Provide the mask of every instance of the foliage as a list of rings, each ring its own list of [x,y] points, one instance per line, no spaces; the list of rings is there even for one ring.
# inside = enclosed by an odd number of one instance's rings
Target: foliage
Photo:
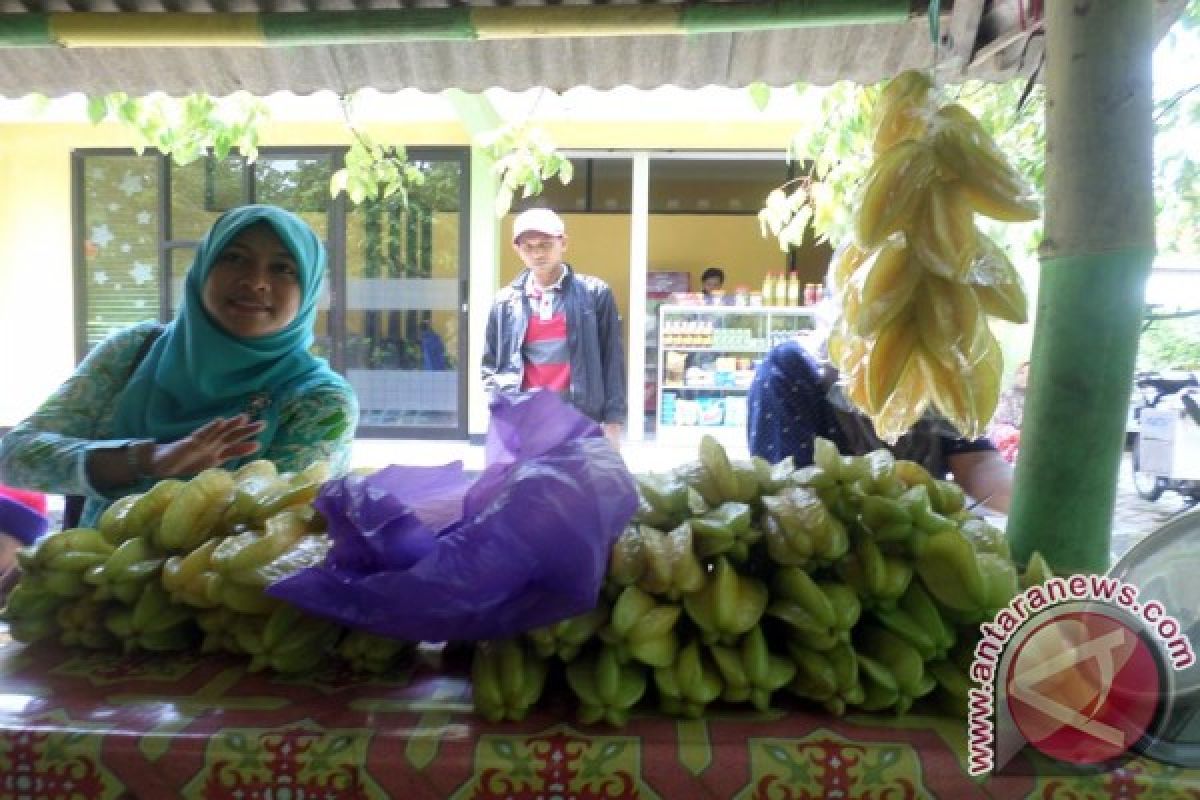
[[[179,165],[186,165],[211,152],[222,160],[235,148],[251,162],[257,157],[260,125],[267,116],[266,107],[260,99],[242,91],[220,101],[206,94],[192,94],[179,100],[160,93],[134,98],[122,92],[88,98],[88,117],[95,124],[108,120],[115,121],[129,130],[135,137],[134,147],[139,154],[151,147],[169,156]]]
[[[764,236],[770,234],[778,239],[782,250],[801,245],[810,224],[817,239],[836,245],[848,238],[860,183],[871,163],[873,130],[871,115],[883,84],[862,88],[846,81],[823,89],[797,83],[796,89],[819,110],[803,122],[790,143],[789,158],[801,163],[798,178],[770,192],[759,217]],[[997,85],[969,81],[966,85],[942,87],[939,102],[959,102],[975,113],[1021,172],[1040,190],[1043,176],[1044,129],[1043,118],[1044,90],[1035,85],[1022,103],[1025,81]],[[1004,226],[988,232],[1021,252],[1032,253],[1041,234],[1037,226]]]
[[[408,162],[405,146],[399,144],[385,145],[375,141],[359,129],[352,129],[356,138],[345,156],[345,167],[334,172],[330,181],[330,194],[335,197],[344,190],[353,203],[360,204],[369,199],[385,199],[396,195],[407,205],[408,185],[419,185],[425,176],[421,170]]]
[[[1175,369],[1200,370],[1200,315],[1154,322],[1146,329],[1140,338],[1137,359],[1137,370],[1142,371],[1162,371]]]
[[[825,89],[797,84],[796,89],[819,111],[801,125],[790,144],[789,155],[804,165],[797,180],[770,193],[760,216],[764,234],[776,235],[783,250],[799,245],[809,224],[818,238],[837,244],[847,236],[858,185],[870,162],[870,113],[882,85],[860,88],[841,82]],[[1200,83],[1191,78],[1188,83],[1156,101],[1154,115],[1156,130],[1155,188],[1157,203],[1156,233],[1160,252],[1200,253],[1200,163],[1189,133],[1200,126]],[[939,100],[959,102],[976,114],[1020,172],[1039,190],[1043,190],[1045,161],[1045,92],[1043,84],[1029,85],[1024,79],[998,84],[971,81],[959,86],[942,86]],[[1189,0],[1181,17],[1160,46],[1164,51],[1192,56],[1200,47],[1200,0]],[[1041,236],[1041,225],[994,225],[982,219],[984,230],[1016,256],[1032,257]],[[747,89],[758,108],[767,105],[760,86],[754,85]]]
[[[477,136],[475,144],[494,160],[494,170],[500,179],[495,205],[496,217],[502,217],[509,211],[518,189],[525,198],[541,194],[545,181],[557,176],[563,185],[569,184],[573,176],[573,167],[570,161],[556,150],[555,146],[544,130],[525,124],[506,124],[494,130]]]
[[[343,96],[342,107],[346,125],[353,135],[354,140],[345,157],[345,167],[334,172],[330,181],[330,193],[334,198],[343,190],[356,206],[368,199],[385,199],[397,196],[403,205],[407,205],[408,187],[422,184],[424,177],[423,171],[408,162],[405,146],[398,144],[384,144],[376,141],[352,120],[353,96]]]
[[[1180,20],[1168,33],[1159,50],[1171,56],[1174,63],[1156,61],[1156,69],[1165,72],[1177,71],[1176,75],[1166,74],[1167,79],[1175,78],[1165,95],[1157,99],[1154,118],[1156,131],[1155,188],[1158,215],[1156,225],[1157,242],[1160,252],[1170,252],[1200,257],[1200,164],[1194,142],[1195,131],[1200,128],[1200,88],[1196,68],[1200,61],[1200,0],[1190,0]]]
[[[877,87],[860,88],[850,82],[840,82],[825,89],[799,84],[794,88],[818,109],[805,120],[793,137],[789,147],[789,160],[799,161],[798,178],[770,192],[759,218],[764,237],[769,233],[777,238],[782,250],[802,244],[807,227],[811,224],[819,241],[829,241],[835,244],[846,238],[851,228],[851,211],[857,187],[870,162],[870,144],[869,113],[878,94]]]

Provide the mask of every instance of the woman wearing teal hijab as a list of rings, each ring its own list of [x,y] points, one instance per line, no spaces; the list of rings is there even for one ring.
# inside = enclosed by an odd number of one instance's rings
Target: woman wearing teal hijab
[[[92,523],[111,500],[169,477],[186,478],[214,465],[231,468],[253,458],[271,459],[281,471],[301,469],[318,460],[328,460],[336,473],[346,470],[359,410],[351,387],[310,351],[325,265],[325,249],[311,228],[296,215],[274,206],[252,205],[233,209],[219,218],[200,245],[186,279],[183,301],[177,317],[170,324],[142,323],[114,334],[94,348],[70,379],[32,415],[0,440],[0,473],[6,483],[52,492],[88,496],[80,524]]]

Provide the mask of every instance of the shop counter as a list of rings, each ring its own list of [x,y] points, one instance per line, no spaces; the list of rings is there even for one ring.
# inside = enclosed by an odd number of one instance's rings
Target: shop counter
[[[490,724],[472,714],[468,654],[427,650],[385,678],[365,678],[331,670],[299,679],[246,671],[247,661],[224,656],[121,655],[6,643],[0,646],[0,798],[305,800],[355,798],[518,800],[654,798],[692,800],[715,798],[901,800],[905,798],[1153,798],[1200,797],[1200,774],[1136,758],[1108,771],[1076,772],[1028,754],[1019,755],[1010,772],[980,782],[965,774],[965,726],[961,720],[929,716],[837,718],[793,704],[769,715],[718,707],[704,720],[678,720],[647,709],[622,729],[578,724],[566,694],[552,687],[548,701],[523,722]]]

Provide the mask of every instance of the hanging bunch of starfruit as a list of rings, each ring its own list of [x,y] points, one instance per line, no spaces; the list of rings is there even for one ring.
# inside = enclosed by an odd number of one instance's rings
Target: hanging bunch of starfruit
[[[831,262],[829,282],[842,308],[829,342],[830,358],[842,373],[844,386],[852,402],[870,416],[880,436],[893,441],[911,428],[931,404],[968,439],[981,435],[998,402],[1002,372],[1002,351],[988,324],[989,316],[1020,324],[1027,321],[1027,301],[1020,275],[1001,248],[976,226],[976,214],[1007,222],[1031,221],[1040,215],[1035,194],[974,116],[957,102],[938,106],[932,82],[924,72],[907,71],[886,85],[874,113],[874,161],[865,177],[855,211],[854,240],[841,246]]]

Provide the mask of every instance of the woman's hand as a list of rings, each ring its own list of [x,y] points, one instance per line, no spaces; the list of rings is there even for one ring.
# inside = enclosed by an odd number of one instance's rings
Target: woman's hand
[[[144,471],[156,480],[180,476],[189,476],[208,468],[220,466],[232,459],[245,457],[257,451],[261,445],[252,438],[262,431],[265,423],[251,420],[248,415],[243,414],[230,418],[219,418],[203,426],[188,436],[171,443],[154,445],[148,449],[146,460],[142,462]]]

